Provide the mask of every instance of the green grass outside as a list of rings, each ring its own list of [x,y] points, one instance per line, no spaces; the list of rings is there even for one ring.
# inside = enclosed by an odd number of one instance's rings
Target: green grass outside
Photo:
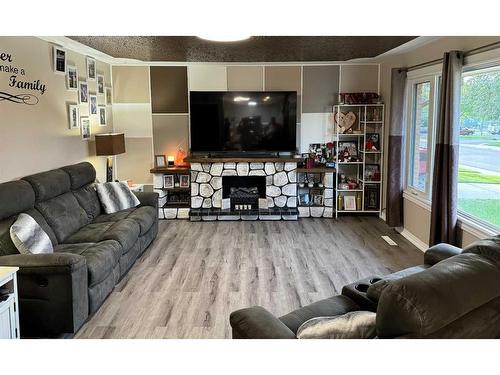
[[[485,174],[478,171],[474,170],[461,166],[459,166],[458,183],[483,183],[500,184],[500,173],[492,174]]]
[[[478,218],[495,225],[500,227],[500,200],[486,199],[458,199],[458,208],[463,211]]]
[[[496,147],[500,147],[500,141],[493,141],[486,143],[486,145]]]

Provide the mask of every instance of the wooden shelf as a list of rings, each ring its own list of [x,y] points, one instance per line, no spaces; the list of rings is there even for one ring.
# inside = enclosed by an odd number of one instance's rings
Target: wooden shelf
[[[167,203],[160,208],[190,208],[190,203],[173,203],[171,204]]]
[[[319,167],[315,167],[313,168],[298,168],[297,167],[296,172],[301,173],[335,173],[337,169],[333,168]]]
[[[164,167],[157,167],[150,169],[150,173],[157,174],[189,174],[190,168],[191,167],[170,167],[172,168]]]
[[[341,165],[359,165],[364,163],[362,162],[339,162],[336,164]]]

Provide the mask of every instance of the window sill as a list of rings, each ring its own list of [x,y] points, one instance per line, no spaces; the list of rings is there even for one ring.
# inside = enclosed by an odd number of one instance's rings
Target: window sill
[[[499,230],[492,226],[485,225],[474,220],[469,217],[465,214],[458,211],[458,227],[475,236],[475,237],[482,238],[499,234],[500,232]],[[403,194],[403,198],[408,200],[429,212],[431,211],[431,204],[430,200],[426,199],[419,195],[414,193],[410,190],[404,190]]]
[[[425,209],[429,211],[431,211],[431,204],[430,200],[427,199],[422,196],[417,194],[410,190],[404,190],[403,193],[403,198],[404,198],[414,203],[420,207]]]

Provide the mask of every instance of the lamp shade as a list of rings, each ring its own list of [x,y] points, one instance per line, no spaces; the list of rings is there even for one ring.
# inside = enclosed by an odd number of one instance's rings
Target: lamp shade
[[[125,142],[123,133],[105,133],[101,134],[95,134],[96,152],[96,156],[110,156],[125,153]]]

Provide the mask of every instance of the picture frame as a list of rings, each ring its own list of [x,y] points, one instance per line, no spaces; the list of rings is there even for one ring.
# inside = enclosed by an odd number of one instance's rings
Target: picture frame
[[[354,195],[345,195],[344,198],[344,210],[347,211],[356,211],[356,196]]]
[[[312,198],[312,204],[316,206],[323,206],[324,204],[324,198],[323,194],[314,194]]]
[[[107,116],[106,107],[104,106],[98,106],[99,122],[99,126],[107,126]]]
[[[58,74],[66,74],[66,50],[63,48],[54,45],[53,50],[53,62],[54,72]]]
[[[89,111],[90,115],[97,115],[98,113],[97,95],[93,94],[90,94],[89,97]]]
[[[94,58],[87,56],[86,58],[87,76],[87,80],[90,81],[95,81],[96,79],[96,61]]]
[[[366,133],[365,140],[365,151],[380,151],[380,134],[378,133]]]
[[[170,188],[174,188],[175,186],[175,176],[171,174],[168,174],[163,176],[164,180],[164,188],[168,189]]]
[[[179,176],[180,180],[180,187],[185,188],[191,187],[190,186],[190,176],[188,175],[181,175]]]
[[[301,193],[303,194],[299,194],[299,205],[304,206],[306,206],[310,205],[310,197],[309,193]]]
[[[166,156],[164,155],[155,155],[154,158],[155,164],[154,162],[155,168],[161,168],[166,167],[167,163],[166,160]]]
[[[357,158],[359,154],[358,149],[358,141],[356,140],[351,140],[347,141],[339,141],[338,144],[338,153],[345,152],[345,150],[347,150],[349,154],[348,156]]]
[[[76,129],[80,128],[79,108],[78,104],[69,104],[68,107],[68,111],[69,129]]]
[[[77,66],[67,65],[66,81],[67,89],[67,90],[74,91],[78,91],[78,75]]]
[[[381,173],[380,172],[380,165],[378,164],[365,164],[364,177],[364,181],[367,182],[373,181],[374,182],[380,182]]]
[[[80,117],[80,124],[82,139],[85,140],[90,140],[91,138],[91,133],[90,118],[88,117]]]
[[[104,79],[104,75],[97,74],[97,94],[100,95],[104,95],[105,93],[105,88],[104,84],[105,80]]]
[[[366,184],[364,190],[364,209],[367,210],[371,210],[375,211],[379,210],[380,204],[380,194],[379,185],[377,184]]]
[[[106,87],[105,90],[105,100],[107,106],[112,105],[112,88],[110,87]]]
[[[88,104],[89,100],[88,93],[88,83],[85,81],[80,81],[78,82],[79,92],[78,91],[79,103],[81,104]]]

